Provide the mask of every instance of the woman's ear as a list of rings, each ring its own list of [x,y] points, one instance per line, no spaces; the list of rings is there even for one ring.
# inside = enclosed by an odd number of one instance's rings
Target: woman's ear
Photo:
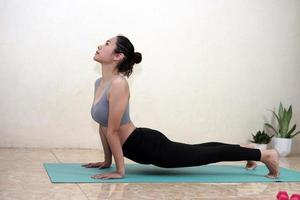
[[[113,60],[115,61],[119,61],[123,60],[124,56],[125,57],[123,53],[115,53]]]

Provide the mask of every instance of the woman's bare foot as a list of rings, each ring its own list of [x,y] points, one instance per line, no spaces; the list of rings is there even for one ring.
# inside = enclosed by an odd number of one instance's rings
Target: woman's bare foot
[[[257,163],[254,161],[249,161],[251,160],[247,161],[245,168],[248,170],[252,170],[256,168],[257,167]],[[245,145],[239,145],[242,147],[251,148],[255,148],[255,145],[253,144],[247,144]]]
[[[267,174],[266,177],[269,178],[278,178],[280,174],[279,167],[279,155],[277,151],[278,150],[272,149],[268,149],[270,150],[265,150],[261,151],[261,162],[262,162],[266,165],[269,170],[268,176]]]
[[[253,170],[257,167],[257,163],[254,161],[247,161],[245,168],[248,170]]]

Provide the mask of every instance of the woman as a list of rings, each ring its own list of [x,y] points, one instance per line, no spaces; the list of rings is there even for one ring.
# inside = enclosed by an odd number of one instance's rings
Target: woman
[[[153,129],[142,127],[135,127],[129,116],[129,105],[130,93],[128,83],[124,76],[129,77],[132,72],[133,65],[141,62],[142,58],[141,54],[134,51],[134,47],[130,41],[124,36],[119,35],[106,41],[105,44],[99,46],[94,56],[94,60],[102,64],[102,77],[97,79],[95,82],[94,101],[91,110],[91,114],[94,120],[99,123],[99,132],[105,154],[105,158],[104,162],[89,163],[81,166],[88,167],[110,168],[113,155],[116,166],[116,171],[111,173],[101,174],[96,174],[91,178],[111,179],[109,178],[123,178],[125,174],[124,156],[138,163],[145,164],[152,164],[159,167],[167,168],[196,166],[223,161],[236,161],[247,160],[246,169],[254,169],[257,165],[255,161],[260,161],[264,163],[269,170],[267,177],[272,178],[277,178],[279,174],[278,154],[276,150],[262,150],[255,149],[250,145],[229,144],[213,142],[198,144],[187,144],[171,141],[162,133]]]

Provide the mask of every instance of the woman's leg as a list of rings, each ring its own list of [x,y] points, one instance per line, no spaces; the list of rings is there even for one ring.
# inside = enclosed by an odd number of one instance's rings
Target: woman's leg
[[[220,143],[216,142],[208,143],[204,143],[196,145],[187,144],[171,141],[165,136],[161,132],[162,136],[162,142],[159,148],[160,150],[159,160],[154,165],[167,168],[180,167],[196,166],[223,161],[237,161],[250,160],[261,161],[266,165],[269,170],[267,177],[271,178],[275,178],[279,176],[278,152],[273,149],[261,151],[259,149],[255,149],[250,145],[241,145]]]
[[[233,144],[228,144],[222,145],[215,143],[206,143],[195,145],[170,141],[166,136],[157,130],[146,128],[137,128],[134,132],[123,146],[124,156],[139,163],[152,164],[161,167],[170,168],[196,166],[217,162],[224,161],[232,161],[253,160],[260,161],[267,165],[270,172],[267,177],[276,177],[279,175],[278,154],[276,150],[268,150],[262,151]]]
[[[229,145],[231,145],[227,143],[215,142],[208,142],[206,143],[194,144],[194,146],[216,146]],[[256,168],[257,166],[256,162],[255,161],[247,160],[247,162],[245,168],[249,170],[252,170]],[[246,144],[245,145],[241,145],[239,146],[249,148],[253,148],[256,147],[252,144]]]
[[[161,144],[160,149],[161,152],[160,157],[160,161],[156,164],[166,168],[181,167],[185,167],[203,165],[223,161],[232,161],[253,160],[260,161],[261,152],[257,149],[253,149],[242,147],[239,145],[231,144],[210,146],[208,145],[195,145],[187,144],[166,140]]]
[[[155,165],[166,168],[195,166],[218,162],[223,161],[235,161],[250,160],[261,161],[266,165],[269,170],[268,178],[277,178],[279,175],[278,152],[273,149],[261,151],[258,149],[249,148],[238,145],[230,145],[232,144],[225,145],[209,146],[193,145],[175,142],[168,140],[163,143],[164,144],[160,147],[161,151],[160,160]]]

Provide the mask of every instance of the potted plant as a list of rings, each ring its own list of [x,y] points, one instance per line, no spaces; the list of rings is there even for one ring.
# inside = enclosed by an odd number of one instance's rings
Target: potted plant
[[[261,150],[265,150],[267,149],[267,145],[271,140],[271,138],[275,135],[270,136],[263,131],[261,133],[260,129],[255,135],[253,134],[252,133],[253,140],[249,142],[253,142],[251,143],[255,144],[255,148],[257,148]]]
[[[288,110],[285,109],[287,108],[283,108],[281,101],[280,104],[279,109],[277,115],[274,111],[270,110],[272,112],[276,118],[278,123],[278,128],[276,128],[270,124],[269,123],[265,123],[266,126],[275,132],[275,136],[272,140],[273,146],[278,152],[280,156],[286,156],[291,152],[292,144],[292,138],[296,136],[296,135],[300,133],[300,131],[297,132],[293,134],[296,128],[296,124],[295,123],[291,129],[289,129],[289,125],[292,117],[292,106],[290,105]]]

